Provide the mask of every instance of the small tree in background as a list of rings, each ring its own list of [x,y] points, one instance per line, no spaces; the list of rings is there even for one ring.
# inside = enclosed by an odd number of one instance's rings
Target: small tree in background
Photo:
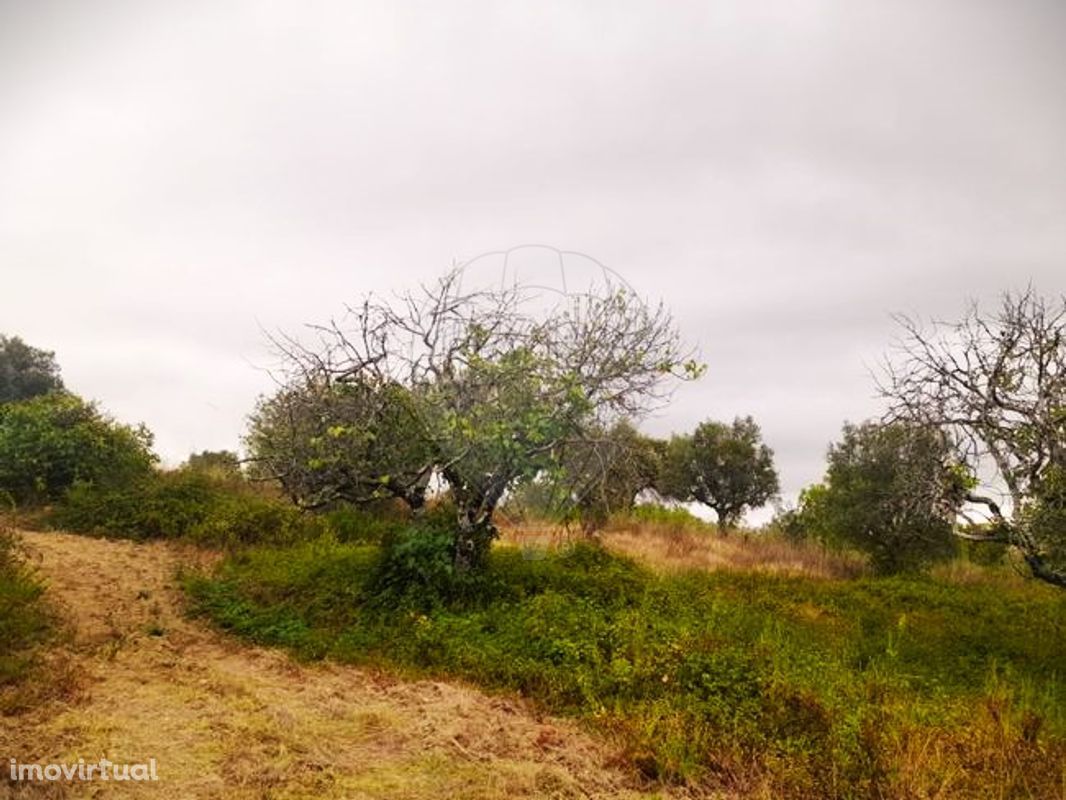
[[[28,345],[18,337],[9,337],[0,335],[0,404],[23,400],[63,389],[59,368],[52,353],[38,349]]]
[[[773,462],[773,451],[761,442],[761,431],[753,419],[749,416],[735,419],[732,425],[711,421],[702,422],[690,436],[674,436],[668,446],[662,478],[662,493],[684,502],[695,501],[715,510],[720,528],[727,530],[734,527],[747,509],[762,506],[779,493],[779,480]]]
[[[183,469],[226,479],[239,479],[243,477],[240,459],[237,453],[230,451],[211,451],[205,450],[198,453],[192,453],[182,467]]]
[[[641,434],[629,420],[622,419],[606,430],[587,432],[570,443],[563,445],[560,467],[554,479],[555,502],[557,506],[572,510],[580,520],[587,533],[603,526],[611,514],[631,511],[639,493],[658,486],[666,443]]]
[[[56,392],[27,400],[0,405],[0,490],[19,503],[45,502],[57,499],[77,482],[97,484],[120,484],[138,480],[152,473],[156,458],[151,451],[152,436],[144,426],[133,427],[120,424],[101,413],[96,406],[68,393]]]
[[[923,567],[936,560],[950,557],[955,553],[954,520],[965,495],[969,475],[954,462],[952,446],[937,429],[899,424],[886,425],[867,423],[859,426],[845,425],[841,441],[830,447],[825,482],[802,492],[800,514],[803,526],[817,537],[831,544],[850,546],[868,554],[876,571],[887,574]]]

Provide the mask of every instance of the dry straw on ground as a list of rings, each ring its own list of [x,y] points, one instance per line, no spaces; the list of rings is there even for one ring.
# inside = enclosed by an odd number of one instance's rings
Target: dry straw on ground
[[[639,522],[611,525],[597,536],[607,547],[661,570],[720,569],[775,572],[829,578],[855,577],[864,571],[862,559],[852,554],[835,553],[814,542],[792,542],[780,537],[739,531],[725,535],[667,524]],[[583,535],[580,530],[542,524],[516,524],[505,527],[502,538],[504,543],[526,548],[557,548]]]
[[[166,543],[135,544],[54,533],[25,533],[28,549],[49,584],[49,595],[71,621],[73,631],[66,649],[79,675],[80,692],[59,694],[23,713],[2,720],[0,754],[28,763],[76,762],[78,758],[135,763],[157,758],[161,780],[158,784],[0,785],[0,797],[172,798],[176,800],[263,798],[545,798],[646,796],[632,774],[612,764],[617,756],[610,744],[592,738],[572,723],[542,716],[522,702],[450,683],[400,680],[345,666],[297,664],[281,652],[250,647],[185,617],[175,575],[181,565],[204,556]]]

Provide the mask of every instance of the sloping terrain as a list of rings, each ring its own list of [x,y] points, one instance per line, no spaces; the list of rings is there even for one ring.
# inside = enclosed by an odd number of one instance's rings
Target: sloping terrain
[[[186,617],[175,577],[182,565],[205,560],[204,553],[162,543],[137,544],[56,533],[25,533],[28,551],[49,586],[48,593],[70,623],[69,660],[79,691],[2,721],[0,755],[25,763],[93,762],[104,756],[116,763],[158,762],[159,783],[0,784],[0,796],[124,798],[406,798],[645,797],[627,771],[614,767],[611,747],[592,739],[568,722],[541,716],[524,704],[457,685],[428,681],[406,682],[365,670],[328,664],[301,665],[280,652],[247,646]]]

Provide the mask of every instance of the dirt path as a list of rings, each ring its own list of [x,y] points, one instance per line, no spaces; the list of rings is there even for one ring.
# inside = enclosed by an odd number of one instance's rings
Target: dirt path
[[[101,782],[22,786],[16,797],[137,798],[408,798],[639,797],[627,773],[610,767],[611,751],[566,722],[538,716],[528,706],[457,685],[433,682],[402,682],[358,669],[334,665],[299,665],[280,652],[250,647],[185,617],[175,575],[182,562],[204,557],[163,543],[139,544],[54,533],[28,533],[23,536],[53,599],[72,623],[71,658],[81,691],[76,699],[54,703],[0,723],[0,756],[28,763],[95,761],[104,756],[119,764],[157,760],[160,781],[153,784]],[[13,791],[0,779],[0,797]]]

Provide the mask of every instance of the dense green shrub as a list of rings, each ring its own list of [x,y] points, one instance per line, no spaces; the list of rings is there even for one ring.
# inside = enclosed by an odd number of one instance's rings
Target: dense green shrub
[[[0,714],[6,705],[2,690],[23,678],[32,664],[34,647],[46,637],[50,628],[50,618],[41,602],[43,587],[18,559],[14,537],[0,526]]]
[[[870,423],[844,426],[842,440],[830,447],[825,482],[802,492],[799,525],[830,545],[853,548],[867,554],[874,569],[884,574],[919,569],[957,554],[957,542],[952,529],[965,492],[966,475],[952,465],[952,454],[948,443],[938,431],[901,424],[884,425]]]
[[[776,509],[772,519],[762,527],[761,532],[766,534],[779,536],[792,542],[800,542],[808,538],[812,532],[808,529],[808,522],[804,518],[801,508],[789,506],[783,506]]]
[[[153,474],[123,486],[103,486],[81,483],[74,486],[52,512],[51,521],[55,526],[77,531],[120,536],[139,540],[157,538],[184,538],[212,546],[231,546],[253,543],[284,543],[319,535],[325,531],[324,521],[304,514],[287,502],[261,493],[243,481],[223,479],[198,470],[178,470]]]
[[[181,468],[187,470],[206,473],[218,478],[237,480],[244,477],[240,459],[237,453],[228,450],[216,451],[204,450],[190,455]]]
[[[1041,558],[1049,568],[1066,571],[1066,466],[1057,464],[1047,469],[1031,505],[1023,512],[1021,522],[1035,544]]]
[[[410,563],[431,567],[419,577],[434,592],[443,573],[441,543],[412,533],[392,555],[373,547],[321,542],[285,549],[255,548],[229,559],[216,576],[191,578],[188,585],[197,608],[226,627],[262,643],[282,644],[306,656],[323,656],[463,678],[524,693],[556,711],[580,715],[620,737],[633,763],[652,778],[707,780],[734,789],[757,776],[775,797],[902,797],[900,770],[919,769],[912,777],[930,796],[947,778],[930,765],[903,762],[923,742],[940,742],[955,776],[974,774],[975,795],[995,784],[1002,796],[1037,796],[1060,780],[1066,761],[1066,597],[1045,587],[1010,583],[1008,575],[959,586],[920,576],[845,581],[725,572],[661,576],[588,544],[537,559],[512,548],[494,548],[478,592],[425,604],[380,602],[383,560],[403,555],[402,579],[411,580]],[[1024,784],[1001,762],[1003,746],[1039,759]],[[997,756],[972,751],[986,734]],[[985,703],[996,703],[996,722],[980,715]]]
[[[459,595],[458,576],[454,566],[454,536],[449,528],[436,528],[432,526],[416,526],[393,535],[384,552],[372,589],[376,602],[382,605],[405,605],[427,610]]]
[[[188,467],[166,472],[154,472],[123,485],[75,484],[52,510],[48,520],[56,528],[142,540],[160,538],[181,538],[211,546],[233,547],[250,544],[281,544],[330,536],[342,542],[382,543],[407,527],[410,518],[396,507],[381,507],[374,513],[344,505],[320,514],[304,512],[262,486],[215,470]],[[444,512],[453,521],[455,512],[430,511],[425,518],[437,521]]]
[[[429,610],[442,605],[476,601],[492,593],[493,582],[486,574],[463,572],[455,568],[455,509],[450,503],[442,503],[432,507],[415,520],[386,532],[382,538],[382,557],[370,588],[374,603],[383,607]]]
[[[388,501],[376,505],[369,509],[346,505],[340,505],[320,514],[324,525],[339,542],[349,543],[378,544],[404,530],[410,523],[411,515],[406,509]]]
[[[93,404],[67,393],[53,393],[18,402],[0,405],[0,490],[20,504],[53,501],[76,483],[83,482],[99,485],[122,485],[150,474],[155,458],[150,449],[153,437],[143,426],[135,428],[117,423],[100,412]]]
[[[686,529],[711,531],[716,527],[697,517],[688,510],[682,507],[668,507],[656,504],[647,503],[635,505],[624,518],[620,516],[620,520],[627,519],[634,522],[682,528]]]

